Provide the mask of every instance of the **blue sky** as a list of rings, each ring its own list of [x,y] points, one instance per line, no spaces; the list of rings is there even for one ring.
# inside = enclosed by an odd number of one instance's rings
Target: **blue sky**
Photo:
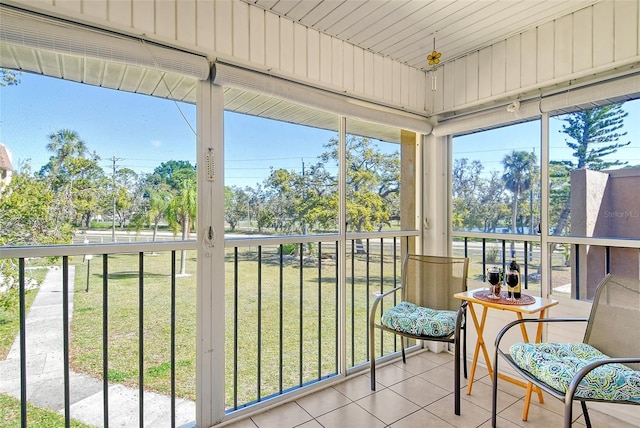
[[[77,132],[91,151],[97,152],[101,158],[100,164],[106,172],[111,171],[113,156],[118,167],[128,167],[138,172],[150,172],[161,163],[168,160],[188,160],[195,165],[196,129],[196,106],[147,96],[112,90],[26,73],[22,73],[20,85],[0,88],[0,142],[10,147],[15,168],[28,159],[34,172],[49,161],[50,153],[45,150],[49,134],[61,129],[71,129]],[[269,173],[271,167],[301,170],[303,162],[309,166],[323,150],[322,145],[337,133],[265,120],[259,120],[229,112],[225,117],[225,133],[234,142],[225,146],[226,168],[226,184],[244,186],[261,182]]]
[[[195,106],[147,96],[106,89],[23,72],[20,85],[0,88],[0,141],[12,150],[14,167],[29,159],[33,170],[37,170],[48,161],[50,154],[45,149],[49,134],[58,130],[68,128],[76,131],[91,150],[100,154],[102,167],[109,173],[114,156],[118,167],[128,167],[138,172],[150,172],[162,162],[169,160],[187,160],[195,164],[195,143],[196,113]],[[225,117],[225,166],[226,170],[225,181],[226,185],[253,186],[267,176],[271,167],[300,171],[303,163],[308,166],[315,162],[318,155],[324,151],[323,145],[337,133],[229,113]],[[454,156],[481,160],[488,171],[492,169],[501,171],[503,156],[513,150],[535,150],[539,156],[539,122],[531,122],[454,139]],[[618,152],[617,157],[628,160],[632,164],[640,164],[640,100],[624,105],[630,114],[625,121],[628,140],[632,140],[632,145]],[[551,120],[551,153],[553,158],[570,158],[562,135],[558,133],[561,121]]]

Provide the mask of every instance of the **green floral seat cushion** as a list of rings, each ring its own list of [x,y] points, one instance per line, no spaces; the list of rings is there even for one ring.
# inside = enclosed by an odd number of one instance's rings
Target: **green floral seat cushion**
[[[510,355],[517,365],[530,373],[545,383],[562,392],[566,392],[575,374],[588,363],[608,357],[592,346],[582,343],[516,343],[510,347]],[[607,364],[598,367],[590,372],[581,382],[576,391],[576,397],[595,399],[630,401],[640,403],[640,371],[635,371],[623,364]]]
[[[424,307],[421,307],[409,302],[401,302],[401,303],[385,311],[381,318],[381,324],[387,327],[398,331],[421,336],[444,337],[448,336],[454,332],[455,328],[456,312],[445,310],[436,310]]]

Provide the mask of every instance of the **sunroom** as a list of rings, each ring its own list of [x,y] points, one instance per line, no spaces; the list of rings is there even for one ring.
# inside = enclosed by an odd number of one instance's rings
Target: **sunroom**
[[[640,201],[632,196],[640,181],[640,74],[640,7],[636,0],[546,1],[283,1],[241,0],[36,2],[15,0],[0,4],[1,67],[21,82],[2,86],[2,143],[13,155],[13,186],[24,176],[43,178],[40,196],[53,195],[45,211],[74,214],[71,229],[57,229],[65,244],[48,245],[44,234],[28,241],[2,223],[0,261],[14,270],[15,283],[4,270],[0,278],[15,291],[16,327],[3,338],[1,398],[17,413],[7,423],[29,425],[45,411],[61,414],[60,424],[78,421],[89,426],[354,426],[422,426],[427,419],[445,426],[481,426],[490,419],[490,383],[481,357],[473,394],[463,394],[462,415],[453,413],[451,355],[447,348],[428,343],[413,346],[406,366],[400,361],[400,340],[384,333],[375,357],[368,353],[367,314],[374,294],[397,286],[405,253],[470,257],[469,289],[484,287],[487,267],[504,266],[514,257],[521,265],[525,293],[559,301],[549,312],[554,316],[587,316],[595,285],[609,272],[636,278],[640,275]],[[189,163],[191,188],[165,171],[162,186],[138,193],[145,215],[158,211],[150,200],[164,189],[197,198],[175,223],[157,214],[155,224],[118,197],[140,187],[128,169],[147,179],[177,161]],[[74,128],[96,154],[104,191],[81,188],[89,169],[64,163],[61,155],[92,161],[91,155],[56,150],[56,131]],[[572,123],[601,107],[616,124],[604,125],[599,145],[581,145]],[[55,118],[54,98],[76,107],[74,122],[37,121],[25,115],[26,96],[46,108],[38,114]],[[598,425],[637,426],[637,408],[595,408]],[[528,420],[532,425],[555,424],[558,411],[551,398],[540,404],[534,399]],[[502,423],[522,424],[522,391],[503,390],[513,402],[501,411]],[[483,333],[488,346],[513,313],[491,313]],[[382,386],[375,393],[368,388],[368,361],[378,357]],[[548,328],[543,337],[580,340],[583,331]],[[95,193],[96,209],[85,216],[77,206]],[[40,141],[40,156],[26,146],[28,139]],[[478,340],[470,327],[468,361]],[[31,314],[54,307],[37,325]],[[19,167],[28,158],[40,175]],[[145,146],[159,131],[167,140]],[[122,134],[138,127],[138,141]],[[102,135],[90,133],[88,122],[100,127]],[[45,288],[56,300],[42,300]],[[64,205],[64,192],[75,195]],[[34,277],[40,286],[28,291]],[[106,92],[115,100],[107,107]]]

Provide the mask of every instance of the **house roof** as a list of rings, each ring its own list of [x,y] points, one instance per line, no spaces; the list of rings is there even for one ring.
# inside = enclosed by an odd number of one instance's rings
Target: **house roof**
[[[13,171],[13,167],[11,161],[8,149],[2,144],[0,144],[0,170],[9,171]]]

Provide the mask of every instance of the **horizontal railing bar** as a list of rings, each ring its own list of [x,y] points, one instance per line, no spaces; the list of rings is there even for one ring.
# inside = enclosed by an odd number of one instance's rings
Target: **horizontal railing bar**
[[[560,236],[550,235],[546,238],[548,243],[586,245],[619,247],[628,248],[640,248],[640,241],[636,238],[602,238],[571,236]],[[521,241],[540,243],[541,239],[539,235],[530,235],[502,233],[476,232],[455,231],[451,233],[454,238],[472,238],[492,240]]]
[[[0,247],[0,258],[23,258],[69,256],[81,256],[89,254],[95,255],[110,254],[114,254],[167,251],[178,250],[193,250],[197,249],[197,241],[193,240],[187,240],[185,241],[172,241],[137,243],[112,243],[98,244],[76,245],[52,245],[44,246]]]
[[[261,245],[262,246],[276,245],[294,243],[298,244],[303,243],[334,242],[339,239],[339,234],[317,234],[313,235],[270,236],[252,237],[237,237],[225,239],[225,248],[248,247]],[[391,239],[395,237],[402,237],[419,236],[419,231],[415,230],[407,230],[405,231],[389,231],[377,232],[355,233],[349,233],[345,236],[347,240],[379,238],[386,238]]]
[[[520,234],[500,233],[478,232],[474,232],[455,231],[451,234],[455,238],[470,238],[485,239],[498,240],[517,241],[540,242],[542,238],[538,235],[528,235]]]

